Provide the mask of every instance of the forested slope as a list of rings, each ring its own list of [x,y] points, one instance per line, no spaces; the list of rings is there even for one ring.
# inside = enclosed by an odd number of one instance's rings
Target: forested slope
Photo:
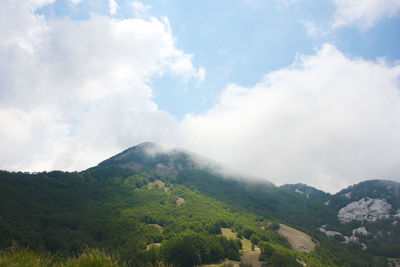
[[[266,264],[293,264],[296,260],[305,262],[310,266],[382,266],[382,260],[362,251],[359,247],[327,238],[316,229],[327,210],[326,206],[316,202],[311,202],[297,194],[276,187],[269,183],[251,183],[223,176],[215,172],[215,166],[181,151],[146,153],[145,149],[154,148],[151,143],[129,149],[97,166],[81,172],[65,172],[57,171],[32,174],[0,171],[0,246],[2,250],[27,248],[42,253],[48,251],[60,259],[77,255],[87,248],[97,248],[111,254],[119,253],[119,262],[132,266],[142,266],[160,263],[170,263],[180,266],[188,266],[221,261],[225,259],[240,260],[241,240],[229,240],[221,234],[221,227],[230,228],[241,238],[249,239],[256,246],[260,247]],[[276,221],[288,224],[310,234],[319,244],[314,252],[307,254],[292,250],[288,242],[275,231]]]

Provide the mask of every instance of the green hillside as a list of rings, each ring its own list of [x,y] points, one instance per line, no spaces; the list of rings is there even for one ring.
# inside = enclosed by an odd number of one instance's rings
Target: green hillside
[[[129,149],[83,172],[66,172],[56,171],[31,174],[0,171],[0,266],[12,265],[12,259],[18,261],[20,253],[47,259],[44,265],[62,265],[90,254],[105,258],[114,255],[110,261],[120,265],[137,266],[158,266],[170,264],[177,266],[189,266],[222,262],[226,259],[240,261],[245,240],[250,240],[256,248],[260,248],[261,258],[267,266],[295,266],[302,262],[310,266],[386,266],[385,259],[377,253],[370,253],[353,244],[344,244],[338,240],[326,237],[317,228],[333,214],[329,207],[317,201],[311,201],[298,194],[277,187],[267,182],[247,182],[218,174],[218,165],[184,151],[176,150],[162,151],[160,147],[150,142]],[[307,254],[293,250],[288,241],[277,232],[277,222],[289,225],[309,234],[318,245],[314,251]],[[230,228],[236,235],[238,239],[229,239],[221,234],[221,228]]]

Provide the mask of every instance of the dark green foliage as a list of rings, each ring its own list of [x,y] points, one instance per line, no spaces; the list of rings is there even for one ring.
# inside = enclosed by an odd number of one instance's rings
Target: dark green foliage
[[[268,259],[266,265],[276,267],[276,266],[283,267],[302,267],[303,265],[296,261],[296,257],[293,255],[281,253],[273,253]]]
[[[14,249],[11,249],[6,251],[1,251],[0,256],[0,267],[19,266],[24,267],[28,267],[32,266],[37,267],[47,267],[53,265],[55,259],[48,255],[40,255],[32,251],[25,249],[18,250]]]
[[[309,199],[320,202],[324,202],[328,200],[329,199],[331,195],[315,188],[307,185],[305,184],[299,183],[297,184],[287,184],[280,186],[280,188],[293,192],[300,194]]]
[[[258,235],[254,234],[252,234],[250,238],[250,240],[252,244],[257,245],[259,243],[260,239]]]
[[[64,260],[57,259],[56,257],[49,255],[36,253],[27,249],[12,249],[5,251],[0,252],[0,267],[18,266],[19,267],[48,267],[52,266],[67,267],[114,267],[125,266],[124,262],[120,262],[118,257],[109,255],[103,251],[96,249],[87,249],[75,257],[70,257]]]
[[[271,244],[264,242],[260,242],[259,245],[261,251],[260,255],[259,260],[264,261],[266,261],[266,265],[269,266],[276,266],[291,267],[302,266],[301,264],[297,262],[296,257],[295,255],[287,253],[287,252],[277,250],[272,247]]]
[[[261,251],[260,256],[260,260],[264,261],[271,257],[275,252],[275,249],[268,243],[264,242],[260,242],[259,245]]]
[[[275,231],[279,230],[280,226],[278,223],[274,222],[270,224],[269,227],[270,229]]]
[[[187,230],[211,236],[220,235],[222,226],[232,225],[233,219],[238,216],[225,209],[221,203],[192,191],[184,186],[172,183],[161,172],[140,172],[118,171],[111,166],[93,168],[81,173],[56,172],[32,174],[0,172],[0,201],[8,205],[0,205],[0,213],[8,216],[0,216],[0,229],[1,233],[0,244],[2,248],[8,248],[15,240],[20,247],[28,247],[37,251],[49,251],[65,257],[75,255],[87,246],[106,248],[111,251],[117,251],[123,260],[131,264],[141,262],[155,261],[160,259],[160,254],[153,250],[149,252],[144,250],[147,244],[158,243],[165,239],[170,239]],[[225,240],[217,243],[208,242],[209,255],[201,261],[209,262],[219,260],[228,256],[235,259],[239,259],[238,244],[233,241]],[[150,190],[146,184],[157,179],[162,180],[170,184],[170,193],[165,193],[162,188],[155,187]],[[175,203],[177,196],[184,198],[186,202],[178,208]],[[109,178],[110,169],[121,176]],[[153,226],[155,224],[161,226],[164,232]],[[247,215],[243,215],[245,221]]]
[[[242,247],[241,241],[237,239],[238,240],[231,240],[233,239],[229,240],[224,244],[225,253],[227,258],[231,260],[240,260],[240,255],[239,251]]]
[[[256,183],[246,183],[246,182],[222,177],[218,175],[208,171],[193,169],[186,169],[176,178],[178,183],[182,183],[193,188],[206,195],[230,205],[234,211],[244,209],[262,217],[275,218],[279,218],[291,224],[314,229],[320,226],[318,219],[319,213],[327,209],[322,203],[310,201],[303,197],[299,194],[290,192],[284,189],[280,189],[269,183],[262,182]],[[252,233],[243,232],[239,233],[248,239]]]
[[[222,227],[229,227],[238,235],[250,239],[253,243],[261,247],[260,243],[267,241],[290,248],[288,241],[271,229],[261,230],[260,225],[266,217],[261,217],[263,209],[268,214],[268,208],[250,200],[255,189],[251,186],[241,191],[239,182],[223,180],[205,173],[205,179],[199,172],[192,177],[180,176],[173,178],[154,170],[136,171],[121,169],[109,165],[90,169],[81,173],[56,172],[32,174],[0,172],[0,202],[8,204],[0,206],[0,229],[1,233],[0,244],[2,248],[8,248],[15,240],[20,247],[29,247],[36,251],[49,251],[63,257],[76,255],[86,247],[99,247],[111,252],[118,252],[122,260],[129,265],[135,265],[149,263],[155,264],[165,259],[178,263],[188,264],[200,262],[215,262],[225,258],[240,260],[241,240],[228,240],[218,237]],[[160,179],[169,186],[170,192],[166,193],[163,188],[148,189],[148,183]],[[186,244],[181,235],[188,231],[197,238],[199,242]],[[211,184],[209,189],[201,187],[199,183],[192,183],[193,177]],[[190,256],[179,258],[171,255],[181,248]],[[146,245],[163,242],[162,250],[155,248],[146,251]],[[185,199],[185,203],[177,208],[175,201],[178,196]],[[235,191],[244,195],[234,201],[230,196]],[[343,258],[341,254],[337,253],[326,258]],[[216,189],[220,195],[214,199],[211,191]],[[261,206],[256,215],[247,212]],[[224,193],[224,186],[231,187],[229,193]],[[179,239],[182,243],[170,243]],[[161,231],[154,224],[163,227]],[[112,178],[112,173],[118,175]],[[165,246],[171,247],[169,251]]]
[[[278,221],[289,224],[310,234],[322,244],[304,259],[312,266],[380,266],[386,258],[374,258],[369,254],[392,256],[399,256],[399,228],[386,223],[366,225],[367,230],[379,227],[390,230],[393,234],[385,237],[394,245],[389,247],[381,240],[361,240],[376,245],[363,252],[359,246],[342,244],[338,241],[326,238],[317,231],[323,220],[336,221],[336,214],[323,204],[309,200],[296,193],[278,188],[268,183],[250,183],[222,177],[206,169],[198,169],[188,154],[178,151],[150,156],[144,152],[144,148],[157,148],[148,143],[140,147],[130,149],[105,161],[98,166],[79,173],[71,173],[58,171],[33,174],[0,171],[0,249],[5,249],[16,243],[20,247],[28,247],[39,254],[50,252],[58,259],[80,255],[84,248],[100,248],[112,254],[120,254],[120,261],[132,266],[158,265],[162,262],[183,266],[191,266],[203,263],[218,262],[226,258],[240,260],[241,240],[228,240],[221,235],[221,227],[231,228],[237,235],[251,240],[252,244],[261,247],[262,257],[275,266],[297,266],[295,252],[291,253],[289,242],[275,231],[279,225],[270,221]],[[163,181],[169,190],[156,186],[150,188],[149,183]],[[145,248],[152,243],[162,243],[161,247]],[[185,203],[177,207],[176,202],[177,198],[183,198]],[[348,231],[342,225],[331,223],[333,227]],[[396,204],[396,200],[392,198],[390,203]]]
[[[180,266],[191,266],[215,262],[225,259],[226,257],[237,260],[239,255],[239,247],[235,241],[227,239],[221,236],[191,233],[183,233],[185,234],[178,235],[164,243],[161,248],[166,262],[170,262]]]

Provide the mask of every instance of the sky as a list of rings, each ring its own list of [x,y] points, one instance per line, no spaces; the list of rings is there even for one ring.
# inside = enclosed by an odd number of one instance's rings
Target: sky
[[[390,179],[400,182],[400,12],[400,0],[237,0],[201,1],[155,0],[143,1],[121,0],[3,0],[0,4],[0,127],[0,169],[13,171],[84,170],[127,148],[146,141],[189,149],[217,161],[242,174],[271,181],[277,185],[302,182],[332,193],[366,179]]]

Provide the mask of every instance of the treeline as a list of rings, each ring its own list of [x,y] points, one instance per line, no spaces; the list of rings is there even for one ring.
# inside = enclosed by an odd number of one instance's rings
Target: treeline
[[[293,221],[297,215],[301,226],[311,222],[311,211],[317,207],[312,205],[302,210],[305,201],[286,192],[279,201],[279,190],[267,185],[263,187],[247,186],[232,180],[225,180],[209,173],[200,171],[186,172],[175,177],[166,175],[154,170],[134,171],[107,165],[72,173],[56,171],[31,174],[0,171],[0,250],[6,250],[16,244],[41,254],[50,252],[53,257],[65,262],[68,258],[75,259],[86,248],[100,248],[111,254],[119,254],[118,263],[130,266],[146,266],[166,263],[178,266],[189,266],[206,263],[218,262],[226,258],[239,260],[240,241],[228,240],[221,235],[221,227],[231,228],[238,237],[248,238],[255,245],[263,248],[263,242],[275,246],[272,255],[264,255],[268,262],[293,263],[293,259],[302,259],[310,266],[342,266],[342,262],[351,261],[339,242],[328,243],[322,239],[320,248],[306,257],[299,253],[292,251],[286,239],[277,234],[271,222],[281,215]],[[355,256],[358,266],[365,266],[369,259],[363,260],[366,253]],[[162,181],[169,190],[149,185],[157,180]],[[186,201],[178,206],[176,202],[179,197]],[[331,249],[338,252],[332,254]]]
[[[196,266],[202,264],[214,263],[222,261],[226,258],[233,260],[240,261],[240,250],[242,247],[242,242],[238,239],[235,240],[231,239],[229,240],[222,236],[193,233],[188,232],[176,236],[170,240],[166,241],[159,247],[154,247],[145,253],[145,257],[147,257],[147,261],[155,264],[161,261],[183,267]]]
[[[330,210],[320,202],[316,202],[310,201],[299,194],[290,192],[287,190],[276,187],[272,184],[266,183],[248,182],[222,177],[207,171],[193,170],[184,170],[176,179],[177,183],[182,183],[201,192],[201,193],[223,202],[228,203],[236,210],[246,210],[260,216],[270,218],[278,218],[287,223],[296,225],[306,229],[313,230],[320,226],[318,223],[318,218]]]
[[[75,256],[66,257],[58,257],[57,254],[43,253],[39,253],[23,248],[12,248],[4,250],[0,253],[0,267],[19,266],[39,267],[56,266],[65,267],[86,266],[109,267],[126,266],[130,265],[135,266],[155,266],[159,267],[168,266],[178,266],[187,267],[196,266],[202,264],[219,262],[227,258],[234,260],[240,261],[240,254],[241,244],[240,240],[227,240],[225,237],[192,233],[184,233],[173,238],[163,243],[162,247],[154,247],[142,254],[142,260],[129,263],[123,261],[117,254],[113,255],[97,249],[86,249],[81,253]]]
[[[276,249],[268,243],[266,242],[259,242],[258,246],[259,246],[261,251],[259,259],[262,261],[266,261],[266,265],[269,266],[291,267],[299,267],[303,266],[298,260],[295,254],[294,253],[290,253],[286,251],[281,251]]]
[[[15,243],[20,247],[28,247],[34,251],[43,252],[50,252],[58,257],[64,258],[76,255],[85,248],[103,248],[112,253],[119,253],[121,261],[134,266],[162,260],[172,261],[174,257],[168,256],[180,250],[179,244],[188,241],[187,235],[181,236],[182,233],[190,233],[197,241],[193,245],[199,256],[194,262],[213,262],[226,258],[239,259],[239,242],[229,241],[221,236],[221,227],[234,227],[240,231],[261,238],[262,234],[255,216],[244,212],[234,213],[226,205],[187,187],[176,183],[168,177],[156,171],[147,171],[134,173],[107,167],[89,169],[83,173],[49,172],[31,174],[0,171],[0,249],[7,249]],[[148,184],[161,179],[169,189],[168,193],[156,186],[149,190]],[[162,242],[162,254],[146,250],[147,245]],[[178,197],[185,199],[185,203],[180,206],[175,205]]]

